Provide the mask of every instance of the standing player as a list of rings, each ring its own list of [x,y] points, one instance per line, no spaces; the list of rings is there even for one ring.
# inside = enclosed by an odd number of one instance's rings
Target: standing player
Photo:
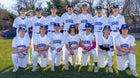
[[[51,71],[55,71],[55,65],[58,66],[60,65],[60,61],[62,56],[62,48],[64,44],[64,39],[63,35],[60,31],[60,24],[59,23],[55,23],[54,25],[54,29],[55,31],[50,38],[50,42],[51,52],[51,62],[52,68],[51,66]]]
[[[49,37],[45,34],[47,33],[47,29],[46,26],[41,26],[40,29],[40,34],[36,35],[36,39],[35,37],[33,41],[34,41],[34,51],[32,56],[33,60],[33,67],[32,71],[36,71],[36,68],[39,55],[41,58],[40,66],[43,68],[45,68],[47,65],[48,54],[49,42],[50,42]]]
[[[95,36],[91,33],[92,29],[92,25],[90,23],[86,23],[85,25],[86,31],[87,32],[82,35],[84,36],[81,36],[81,40],[80,44],[81,44],[83,49],[82,54],[82,62],[85,67],[87,64],[87,60],[89,55],[92,55],[94,60],[94,64],[95,68],[94,66],[94,72],[98,72],[97,63],[97,59],[96,52],[95,47],[96,49],[96,41]]]
[[[108,20],[107,16],[103,15],[102,7],[100,6],[96,6],[96,8],[97,16],[96,14],[93,18],[94,32],[94,33],[96,37],[97,43],[98,45],[98,38],[101,34],[102,36],[102,31],[104,27],[104,26],[108,24]]]
[[[72,60],[74,68],[75,70],[76,68],[76,62],[78,50],[80,39],[78,34],[78,30],[76,29],[76,25],[75,24],[71,24],[69,29],[68,32],[69,34],[66,39],[66,47],[67,49],[65,55],[65,60],[66,68],[64,69],[68,70],[69,68],[68,62],[69,56],[70,55],[72,55]]]
[[[18,28],[23,27],[26,29],[26,34],[25,34],[30,41],[28,30],[30,27],[31,27],[29,17],[28,19],[25,15],[26,9],[25,7],[21,7],[19,10],[20,16],[16,17],[13,23],[14,30],[16,31],[16,35],[18,35]],[[28,60],[28,64],[30,64],[30,55],[30,50],[28,50],[29,52],[28,51],[29,54],[27,55],[28,57],[27,56]]]
[[[48,26],[48,35],[51,36],[54,31],[54,27],[53,27],[55,22],[60,23],[60,26],[62,26],[61,19],[57,14],[56,16],[57,11],[57,7],[54,5],[53,5],[49,8],[51,8],[50,12],[51,10],[51,15],[47,16],[46,19],[46,23]]]
[[[79,29],[79,33],[81,36],[84,32],[85,34],[86,29],[85,28],[85,24],[88,23],[92,23],[92,15],[87,12],[89,7],[89,4],[87,3],[82,3],[81,7],[82,13],[78,15],[78,21]]]
[[[119,12],[119,5],[113,4],[112,10],[113,14],[114,15],[109,16],[109,23],[111,27],[111,31],[112,29],[111,36],[112,34],[114,45],[115,43],[115,37],[120,34],[119,30],[120,30],[122,24],[125,24],[125,21],[124,16],[120,15]]]
[[[113,43],[113,39],[111,35],[110,37],[110,34],[111,30],[109,25],[105,25],[107,26],[104,26],[103,33],[104,34],[100,36],[98,42],[99,47],[98,45],[99,49],[98,47],[98,52],[100,67],[103,68],[104,68],[108,62],[108,64],[109,72],[113,73],[112,64],[112,52],[114,48]],[[108,56],[108,61],[105,60],[105,56]]]
[[[18,35],[15,37],[14,38],[12,42],[13,53],[12,54],[12,59],[14,66],[13,72],[15,72],[20,68],[18,67],[25,68],[27,65],[27,61],[28,63],[27,59],[28,55],[27,57],[28,54],[28,51],[30,43],[29,39],[28,39],[26,35],[25,37],[26,29],[27,28],[20,27],[18,29]]]
[[[68,32],[67,32],[71,24],[76,24],[77,22],[77,17],[75,13],[74,12],[73,14],[74,8],[73,4],[68,4],[66,7],[67,12],[63,14],[62,14],[61,18],[63,25],[63,32],[65,36],[65,38],[68,34]]]
[[[122,71],[126,69],[128,67],[128,63],[129,61],[129,66],[132,73],[132,75],[135,75],[133,76],[138,77],[138,74],[136,72],[136,63],[135,48],[136,47],[135,38],[133,36],[128,34],[129,31],[128,26],[127,24],[123,24],[121,27],[120,32],[121,35],[117,36],[116,39],[116,45],[115,43],[117,50],[117,60],[118,70]]]

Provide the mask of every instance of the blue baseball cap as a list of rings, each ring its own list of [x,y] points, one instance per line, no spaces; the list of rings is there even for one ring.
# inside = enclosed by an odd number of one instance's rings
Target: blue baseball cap
[[[26,31],[25,27],[20,27],[19,26],[18,31],[20,30],[24,30],[26,33]]]
[[[122,24],[121,29],[128,29],[129,28],[128,24]]]
[[[76,25],[75,24],[71,24],[70,27],[71,28],[76,28]]]
[[[58,26],[59,28],[60,26],[60,24],[58,23],[54,23],[54,27]]]
[[[96,10],[101,10],[103,8],[100,6],[96,6]]]
[[[85,26],[85,28],[92,28],[92,25],[90,23],[86,23]]]
[[[112,30],[111,29],[110,25],[105,25],[103,30],[106,29]]]
[[[25,11],[27,9],[24,7],[20,7],[19,11],[20,10]]]
[[[57,9],[58,8],[54,5],[53,5],[49,8],[53,9]]]
[[[119,8],[119,5],[117,4],[113,4],[113,7],[111,8]]]
[[[40,7],[38,7],[34,10],[37,11],[42,11],[42,8]]]
[[[87,7],[88,6],[85,2],[84,4],[83,2],[82,7],[86,6]]]
[[[39,29],[44,28],[47,30],[48,29],[48,25],[44,25],[39,27],[41,28]]]
[[[72,7],[73,7],[73,4],[69,3],[68,5],[67,3],[67,8]]]

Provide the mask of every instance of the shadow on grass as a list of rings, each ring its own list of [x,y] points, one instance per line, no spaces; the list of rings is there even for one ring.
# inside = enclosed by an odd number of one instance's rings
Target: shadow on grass
[[[127,71],[121,71],[120,73],[120,70],[117,74],[114,70],[114,73],[112,73],[108,72],[108,67],[106,67],[102,69],[100,68],[98,73],[94,73],[94,67],[92,66],[77,66],[77,70],[74,70],[73,66],[70,66],[69,70],[65,70],[64,67],[64,65],[62,65],[55,67],[55,72],[51,72],[50,70],[51,66],[49,64],[46,68],[42,68],[39,66],[38,65],[37,70],[38,71],[34,72],[31,71],[32,67],[33,66],[29,66],[24,69],[20,68],[17,72],[14,73],[12,72],[13,66],[9,66],[1,70],[0,71],[0,78],[135,78],[129,73],[131,73],[129,69],[125,70]]]

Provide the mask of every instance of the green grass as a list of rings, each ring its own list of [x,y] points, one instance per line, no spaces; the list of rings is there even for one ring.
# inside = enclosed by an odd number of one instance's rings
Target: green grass
[[[114,73],[109,73],[108,71],[108,67],[107,67],[104,69],[100,69],[98,73],[94,73],[93,71],[93,67],[91,66],[84,67],[78,66],[80,68],[77,70],[73,70],[73,69],[71,66],[69,71],[67,71],[63,70],[64,66],[62,65],[58,67],[56,67],[56,71],[55,72],[51,72],[50,69],[51,66],[50,65],[47,67],[43,69],[39,67],[38,66],[38,70],[35,72],[31,72],[32,66],[29,66],[25,69],[19,69],[16,73],[12,73],[13,66],[12,62],[11,57],[12,50],[11,45],[12,40],[10,39],[4,39],[0,38],[0,78],[134,78],[131,74],[130,70],[128,69],[125,71],[121,71],[123,72],[118,71],[116,65],[116,57],[115,55],[113,59],[114,65],[113,64]],[[137,66],[137,72],[140,76],[140,63],[139,59],[140,55],[140,41],[137,40],[137,45],[136,50],[137,54],[136,52],[137,63],[136,68]]]

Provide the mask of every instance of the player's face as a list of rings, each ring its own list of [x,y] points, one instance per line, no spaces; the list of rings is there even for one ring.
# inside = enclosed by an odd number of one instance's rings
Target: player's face
[[[36,11],[36,15],[40,16],[42,13],[42,11]]]
[[[55,26],[54,28],[56,32],[57,30],[57,33],[60,29],[60,27],[59,26]]]
[[[45,34],[46,33],[46,29],[45,28],[41,28],[40,30],[40,34]]]
[[[25,11],[23,10],[21,10],[19,11],[20,15],[24,15],[25,13]]]
[[[18,32],[20,37],[24,37],[25,34],[25,30],[19,30],[19,32]]]
[[[102,9],[98,10],[97,9],[97,14],[102,14]]]
[[[104,31],[104,34],[109,35],[110,33],[110,29],[104,29],[103,33]]]
[[[75,29],[73,28],[69,29],[71,30],[70,34],[73,35],[75,35]]]
[[[57,10],[58,9],[51,9],[51,13],[54,14],[56,14]]]
[[[119,11],[119,8],[114,8],[112,9],[113,13],[117,13],[118,15]]]
[[[86,32],[89,33],[91,32],[91,28],[89,26],[87,29],[86,27]]]
[[[127,35],[128,33],[128,29],[122,29],[121,31],[123,35]]]
[[[82,11],[87,11],[88,9],[88,7],[87,6],[83,6],[82,9]]]
[[[70,8],[67,8],[67,12],[69,13],[73,13],[74,9],[72,7],[68,7]]]

